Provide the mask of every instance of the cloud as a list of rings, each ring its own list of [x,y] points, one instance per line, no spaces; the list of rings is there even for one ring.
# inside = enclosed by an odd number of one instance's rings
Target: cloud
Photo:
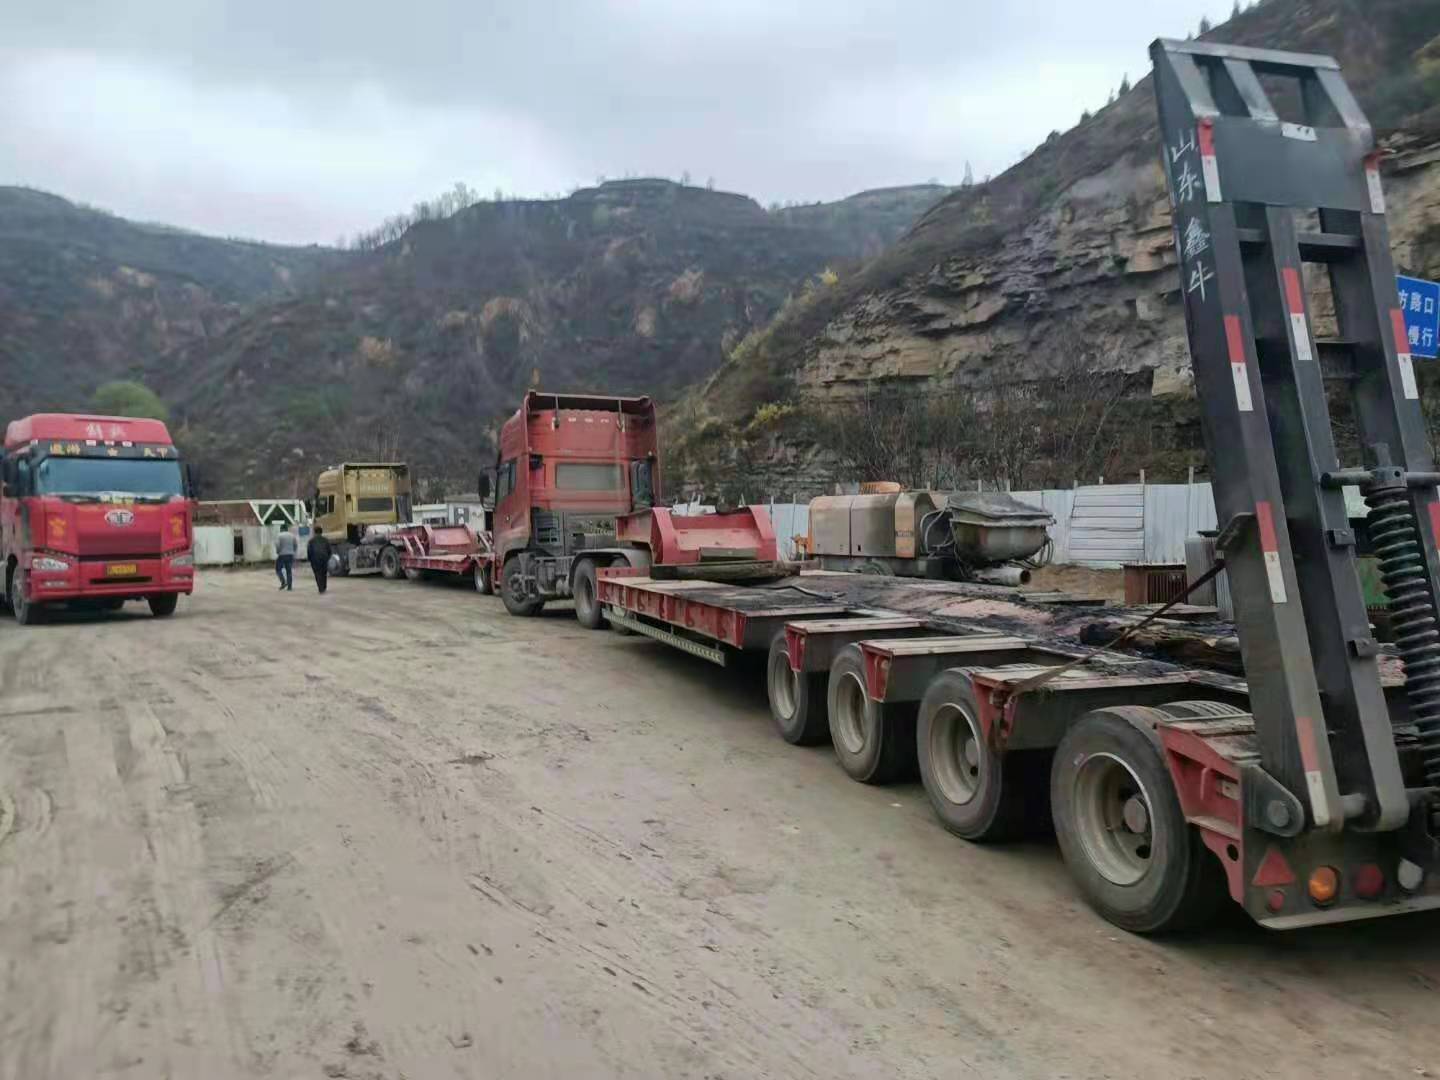
[[[0,155],[0,182],[25,182],[135,216],[221,233],[312,243],[355,231],[461,180],[483,191],[554,193],[602,175],[690,175],[767,200],[836,198],[866,187],[960,177],[968,160],[978,175],[1001,171],[1051,130],[1071,127],[1084,107],[1098,107],[1124,74],[1143,75],[1149,39],[1192,29],[1206,10],[1215,19],[1222,0],[1173,0],[1157,22],[1154,3],[1130,0],[1068,5],[1025,0],[1003,5],[916,0],[908,3],[626,0],[542,0],[506,5],[427,0],[401,5],[375,0],[130,0],[52,0],[7,13],[0,31]]]

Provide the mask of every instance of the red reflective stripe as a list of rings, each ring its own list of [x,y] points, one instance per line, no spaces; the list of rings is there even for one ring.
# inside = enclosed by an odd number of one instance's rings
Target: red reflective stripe
[[[1440,502],[1432,502],[1428,508],[1429,517],[1432,530],[1432,535],[1436,544],[1437,548],[1440,548]]]
[[[1285,267],[1282,272],[1289,311],[1293,314],[1304,314],[1303,294],[1299,274],[1295,268]]]
[[[1213,121],[1207,118],[1200,121],[1197,128],[1197,133],[1199,145],[1199,151],[1202,156],[1214,156],[1213,129]]]
[[[1245,364],[1246,358],[1242,329],[1238,315],[1224,315],[1224,322],[1230,362],[1234,364]]]
[[[1275,529],[1272,509],[1269,501],[1259,501],[1256,505],[1257,522],[1259,527],[1260,537],[1263,550],[1269,552],[1278,552],[1278,539]]]
[[[1392,329],[1395,336],[1396,350],[1398,354],[1410,353],[1408,337],[1403,316],[1398,308],[1391,308]]]
[[[1314,772],[1319,771],[1319,758],[1313,722],[1309,717],[1297,717],[1295,723],[1299,744],[1299,748],[1303,766],[1306,772]]]

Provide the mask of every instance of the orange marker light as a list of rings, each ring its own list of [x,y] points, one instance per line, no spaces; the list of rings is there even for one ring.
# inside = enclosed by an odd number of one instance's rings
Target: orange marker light
[[[1336,899],[1339,889],[1339,875],[1335,868],[1327,866],[1321,866],[1311,872],[1308,882],[1308,889],[1310,897],[1316,905],[1323,906],[1330,904]]]

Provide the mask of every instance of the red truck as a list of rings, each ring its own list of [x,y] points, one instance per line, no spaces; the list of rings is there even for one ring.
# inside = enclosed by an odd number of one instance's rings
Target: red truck
[[[779,555],[768,515],[753,508],[691,517],[676,517],[662,507],[656,409],[650,398],[530,392],[501,430],[497,467],[479,478],[481,498],[489,498],[494,477],[492,577],[511,615],[536,615],[548,600],[574,598],[577,620],[592,630],[604,626],[605,615],[597,599],[597,573],[602,568],[626,568],[684,577],[687,568],[704,561],[708,573],[722,573],[734,580],[775,575]]]
[[[156,617],[173,615],[180,595],[192,594],[194,582],[192,503],[187,476],[166,426],[157,420],[75,414],[36,414],[11,422],[6,429],[0,489],[0,557],[5,569],[5,598],[20,625],[34,623],[46,607],[61,604],[88,604],[112,610],[133,599],[145,599]]]

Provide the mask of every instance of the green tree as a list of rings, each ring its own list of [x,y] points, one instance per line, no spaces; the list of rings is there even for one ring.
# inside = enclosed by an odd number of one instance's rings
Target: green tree
[[[92,409],[98,413],[109,415],[158,419],[162,421],[168,420],[169,410],[163,400],[154,392],[142,383],[131,380],[118,380],[105,383],[96,390],[91,401]]]

